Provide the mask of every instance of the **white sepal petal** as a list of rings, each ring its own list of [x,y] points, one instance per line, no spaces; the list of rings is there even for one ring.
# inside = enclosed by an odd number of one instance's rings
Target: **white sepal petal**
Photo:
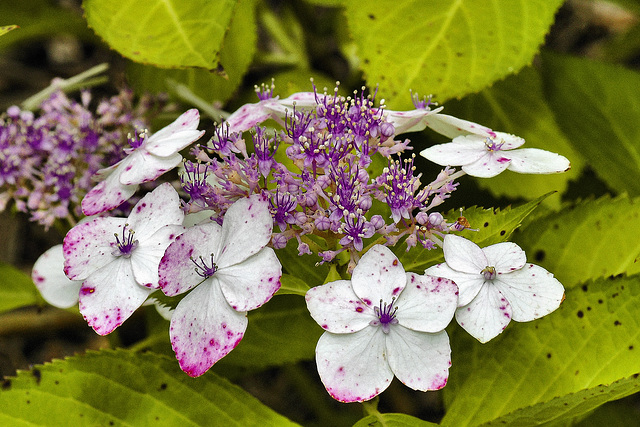
[[[376,245],[369,250],[360,260],[353,271],[351,282],[355,293],[368,307],[378,306],[381,300],[390,304],[392,298],[397,297],[406,285],[406,277],[404,269],[398,259],[388,247],[380,245]]]
[[[220,246],[216,252],[216,264],[221,268],[239,263],[258,252],[270,242],[273,225],[273,219],[269,211],[269,203],[260,195],[255,195],[238,200],[229,208],[225,214],[222,229],[222,233]]]
[[[501,274],[505,274],[510,273],[523,267],[526,263],[526,254],[519,246],[511,242],[502,242],[482,248],[483,251],[487,259],[487,265],[495,267],[496,273]]]
[[[134,277],[130,260],[120,257],[92,274],[84,281],[79,294],[79,304],[80,312],[91,327],[100,335],[105,335],[110,333],[132,315],[135,310],[140,307],[153,290],[145,288],[137,284]]]
[[[120,205],[131,197],[138,188],[138,184],[130,185],[121,183],[120,179],[120,175],[116,167],[103,181],[101,181],[86,194],[81,203],[83,214],[87,216],[95,215],[114,208]],[[130,158],[126,157],[118,165],[128,162]]]
[[[458,137],[453,142],[442,144],[432,146],[421,151],[420,155],[430,161],[442,166],[452,166],[469,165],[485,157],[487,153],[486,147],[483,141],[473,140],[465,141],[457,141]]]
[[[266,303],[277,292],[281,285],[282,267],[273,248],[264,248],[257,253],[238,264],[231,265],[220,269],[215,273],[227,302],[237,311],[248,311],[256,309]]]
[[[168,171],[173,169],[181,163],[182,155],[175,153],[165,157],[158,157],[142,149],[138,149],[129,155],[132,164],[127,168],[121,168],[113,174],[119,174],[120,183],[124,185],[136,185],[154,180]]]
[[[455,315],[456,320],[460,326],[476,339],[483,343],[487,342],[501,333],[510,322],[512,315],[511,307],[505,297],[490,282],[482,287],[477,296],[467,305],[457,309]]]
[[[313,319],[324,329],[332,333],[352,333],[361,330],[370,324],[376,317],[372,309],[366,305],[358,298],[354,292],[350,281],[344,280],[339,280],[312,288],[308,290],[305,297],[308,309]]]
[[[83,280],[91,274],[114,260],[112,253],[115,248],[115,234],[122,235],[122,229],[126,222],[125,218],[99,217],[88,221],[80,223],[71,229],[64,238],[63,245],[63,251],[65,260],[64,269],[67,276],[73,280]]]
[[[139,200],[133,208],[128,218],[128,223],[130,228],[135,231],[136,237],[140,239],[150,236],[158,230],[167,225],[181,225],[184,219],[184,213],[180,208],[180,200],[177,191],[168,183],[164,183],[159,186]]]
[[[466,173],[471,176],[482,178],[491,178],[497,176],[508,168],[511,162],[510,158],[503,154],[500,150],[499,152],[486,152],[484,156],[474,162],[462,166],[461,169]]]
[[[556,153],[534,148],[524,148],[508,152],[508,155],[511,159],[511,163],[508,169],[519,173],[538,174],[548,174],[565,172],[570,169],[570,161],[565,157]]]
[[[387,361],[386,354],[385,335],[381,328],[373,328],[369,327],[350,334],[333,334],[326,331],[319,340],[316,349],[316,363],[320,377],[326,389],[332,397],[341,402],[360,402],[370,400],[388,387],[394,376]]]
[[[170,336],[172,347],[182,370],[192,377],[197,377],[203,374],[214,364],[237,346],[243,337],[248,323],[245,312],[238,312],[229,306],[215,278],[215,276],[195,289],[179,302],[172,316],[170,326]]]
[[[194,261],[200,264],[204,262],[210,268],[215,261],[215,253],[220,245],[222,229],[217,223],[206,223],[208,224],[197,225],[189,228],[167,247],[159,265],[159,286],[165,295],[174,296],[186,292],[205,280],[198,272],[203,272],[195,266]]]
[[[179,235],[184,231],[184,227],[177,225],[165,225],[148,238],[140,241],[138,246],[131,256],[131,260],[136,281],[143,286],[155,289],[159,289],[159,276],[158,271],[160,262],[169,244]]]
[[[443,250],[445,260],[448,266],[457,271],[473,274],[479,274],[483,269],[489,265],[486,256],[481,248],[471,241],[459,236],[451,234],[447,234],[444,239]]]
[[[533,264],[526,264],[522,269],[499,277],[493,284],[507,299],[511,305],[513,321],[525,322],[540,318],[556,310],[562,301],[564,294],[564,287],[553,275],[543,268]]]
[[[422,391],[437,390],[443,388],[447,383],[449,367],[451,366],[451,351],[447,332],[432,333],[418,332],[398,325],[391,328],[387,337],[387,350],[389,365],[397,378],[404,384],[412,389]]]
[[[79,297],[79,291],[83,281],[72,281],[64,274],[64,264],[63,245],[59,244],[49,249],[40,256],[33,266],[31,277],[42,296],[49,304],[59,308],[68,308],[77,304]]]
[[[421,276],[414,273],[406,273],[407,279],[407,284],[394,305],[397,309],[396,317],[400,325],[415,331],[435,333],[443,330],[451,321],[457,308],[458,296],[458,287],[450,280],[439,277]]]
[[[458,307],[468,304],[479,292],[485,281],[481,275],[477,273],[468,273],[456,271],[449,267],[445,262],[431,267],[425,270],[425,274],[437,277],[442,277],[454,281],[458,288]]]

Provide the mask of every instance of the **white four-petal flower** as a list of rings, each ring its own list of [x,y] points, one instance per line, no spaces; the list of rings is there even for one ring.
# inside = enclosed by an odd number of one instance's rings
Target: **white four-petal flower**
[[[310,289],[306,295],[307,306],[313,318],[325,330],[316,347],[316,363],[321,380],[332,397],[343,402],[367,401],[386,389],[395,375],[400,381],[413,389],[423,391],[440,389],[445,386],[451,361],[448,336],[444,330],[452,318],[457,305],[457,286],[450,280],[405,272],[397,257],[386,246],[376,245],[363,256],[355,268],[351,280],[340,280]]]
[[[543,268],[526,262],[525,252],[513,242],[504,242],[481,248],[474,243],[462,237],[454,235],[446,235],[443,246],[445,262],[429,268],[424,273],[453,280],[459,287],[459,301],[455,316],[458,323],[469,333],[481,342],[487,342],[502,332],[510,321],[527,322],[549,314],[558,308],[564,297],[564,287],[553,275]]]
[[[570,163],[568,159],[558,154],[534,148],[517,148],[524,144],[525,140],[516,136],[500,132],[495,132],[495,137],[473,134],[454,137],[452,142],[436,145],[421,151],[420,155],[441,166],[460,166],[463,171],[472,176],[486,178],[493,177],[508,169],[518,173],[541,174],[547,174],[563,172],[570,168]]]
[[[180,164],[182,157],[178,152],[201,137],[205,131],[196,130],[199,123],[199,112],[194,108],[184,113],[172,123],[149,137],[144,133],[132,140],[132,148],[127,149],[128,156],[108,168],[98,171],[95,176],[102,180],[84,198],[81,204],[83,212],[87,216],[97,214],[115,208],[131,197],[141,183],[151,181]]]
[[[273,223],[267,199],[259,194],[237,201],[226,211],[222,227],[215,223],[196,225],[188,229],[167,248],[159,267],[160,287],[167,296],[174,296],[194,289],[179,302],[171,318],[170,331],[171,343],[182,370],[194,378],[201,375],[239,344],[247,327],[247,311],[258,308],[268,301],[280,287],[281,265],[273,249],[266,247],[271,238]]]
[[[65,274],[71,279],[83,281],[79,294],[79,308],[88,324],[99,334],[106,335],[122,324],[146,299],[153,290],[158,288],[158,266],[166,247],[185,229],[181,226],[184,217],[176,190],[168,183],[164,183],[143,197],[134,207],[128,218],[97,217],[79,224],[70,230],[65,237],[63,245]]]

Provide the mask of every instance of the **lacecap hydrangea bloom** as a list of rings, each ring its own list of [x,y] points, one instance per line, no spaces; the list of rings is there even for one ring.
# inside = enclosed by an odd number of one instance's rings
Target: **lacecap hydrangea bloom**
[[[562,286],[545,271],[528,263],[515,245],[503,243],[483,250],[452,234],[471,226],[464,217],[448,221],[437,209],[458,188],[456,180],[467,173],[486,177],[510,168],[520,172],[545,173],[565,170],[569,162],[560,156],[517,149],[521,141],[475,123],[449,116],[416,97],[414,111],[390,111],[359,91],[348,97],[337,93],[302,92],[280,100],[271,89],[258,90],[259,103],[245,105],[215,129],[209,142],[194,146],[181,174],[182,200],[168,182],[157,186],[161,175],[181,162],[179,151],[201,137],[197,110],[189,110],[168,127],[151,136],[144,132],[131,139],[126,157],[97,174],[102,180],[83,201],[84,213],[101,215],[87,218],[66,235],[63,251],[67,278],[82,282],[79,292],[81,312],[99,334],[110,333],[146,301],[161,300],[170,315],[169,338],[181,368],[192,377],[202,375],[241,342],[247,327],[247,312],[263,306],[281,286],[282,267],[276,253],[294,244],[299,256],[315,254],[318,264],[332,262],[344,278],[309,290],[305,295],[310,314],[325,331],[315,349],[319,374],[330,395],[343,402],[366,401],[381,393],[395,377],[414,390],[435,390],[445,386],[451,361],[449,342],[444,329],[454,316],[465,329],[484,342],[499,333],[511,319],[525,321],[545,315],[560,305]],[[410,140],[400,137],[401,133],[429,128],[455,140],[454,148],[433,149],[444,168],[432,179],[425,179],[415,167]],[[425,275],[407,272],[389,247],[404,243],[407,249],[444,247],[446,263],[430,268]],[[128,219],[107,217],[105,212],[128,200],[144,181],[158,187],[135,204]],[[183,221],[185,216],[201,215],[200,220]],[[261,126],[268,119],[277,129]],[[538,292],[534,282],[540,278],[543,284]],[[554,159],[547,168],[545,159]]]
[[[316,346],[316,361],[320,377],[330,395],[341,402],[369,401],[388,387],[394,376],[410,388],[421,391],[436,390],[445,387],[451,362],[449,340],[444,328],[450,323],[456,309],[458,289],[452,280],[405,272],[397,257],[386,246],[376,245],[364,254],[353,271],[351,280],[340,280],[310,289],[306,295],[307,306],[312,316],[325,331]]]

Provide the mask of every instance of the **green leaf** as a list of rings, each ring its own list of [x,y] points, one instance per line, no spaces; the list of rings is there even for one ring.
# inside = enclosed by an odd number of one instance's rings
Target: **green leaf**
[[[640,391],[640,380],[636,374],[628,378],[617,381],[609,385],[601,385],[553,399],[547,402],[541,403],[520,409],[499,418],[484,425],[517,425],[522,427],[527,426],[537,426],[546,422],[552,422],[569,421],[585,414],[604,403],[618,399]],[[610,423],[600,425],[615,425]]]
[[[84,0],[83,5],[88,25],[114,49],[124,56],[136,62],[151,64],[162,67],[196,67],[215,71],[219,64],[219,56],[224,38],[238,5],[238,0],[193,0],[186,2],[171,0],[151,0],[142,2],[135,0]]]
[[[591,279],[624,273],[631,274],[640,271],[640,263],[635,261],[640,252],[640,199],[630,199],[626,196],[621,196],[615,199],[606,196],[596,200],[585,201],[562,211],[534,221],[514,236],[514,240],[527,252],[530,260],[552,272],[565,287],[572,287]]]
[[[553,191],[559,192],[545,199],[545,204],[559,208],[561,195],[566,190],[569,180],[577,180],[583,167],[582,156],[575,150],[557,125],[556,120],[544,97],[541,77],[533,67],[527,67],[516,75],[512,76],[477,94],[466,97],[460,101],[452,101],[446,104],[445,113],[480,123],[493,129],[517,135],[527,139],[526,147],[532,147],[559,153],[571,160],[571,170],[565,173],[547,175],[519,174],[507,171],[491,179],[477,179],[479,186],[487,189],[497,196],[529,199]]]
[[[637,404],[637,396],[631,396],[621,400],[609,402],[603,405],[576,424],[575,427],[582,427],[603,426],[607,425],[614,426],[623,426],[628,424],[629,420],[640,419],[640,409]]]
[[[275,297],[260,309],[249,312],[249,320],[246,334],[238,346],[215,366],[224,371],[226,364],[247,367],[259,367],[278,366],[303,360],[310,360],[314,358],[316,344],[323,330],[309,315],[304,298],[292,295],[284,295]]]
[[[21,271],[10,265],[0,263],[0,312],[7,311],[19,307],[36,304],[41,301],[39,294],[30,277]]]
[[[7,26],[0,26],[0,36],[4,35],[9,32],[20,27],[17,25],[9,25]]]
[[[297,242],[295,239],[291,239],[285,248],[277,250],[276,252],[281,262],[285,272],[297,277],[306,283],[310,287],[322,285],[329,272],[329,264],[315,265],[322,259],[316,255],[298,255]]]
[[[20,31],[12,31],[0,38],[0,50],[21,42],[62,34],[72,34],[88,38],[92,36],[80,14],[66,8],[55,6],[55,3],[47,0],[1,0],[0,5],[0,16],[11,21],[20,27]]]
[[[278,290],[277,295],[291,294],[304,296],[310,288],[308,284],[301,279],[295,276],[288,274],[283,274],[281,280],[281,288]]]
[[[604,279],[567,290],[565,300],[558,310],[544,318],[527,323],[512,322],[503,333],[486,344],[480,344],[458,327],[452,333],[452,366],[448,385],[443,389],[447,411],[442,425],[477,425],[494,420],[520,409],[547,402],[549,406],[525,410],[544,413],[547,420],[579,415],[580,410],[588,411],[605,400],[619,398],[636,390],[637,382],[621,382],[602,392],[609,396],[602,400],[589,394],[594,391],[600,394],[598,386],[605,385],[633,376],[639,372],[640,330],[640,275],[625,278]],[[581,396],[591,401],[582,406],[569,394],[590,390]],[[550,402],[559,397],[565,400]]]
[[[640,129],[637,125],[640,114],[640,96],[637,90],[640,85],[640,73],[617,66],[557,55],[544,54],[542,72],[550,105],[556,114],[557,122],[568,137],[574,148],[582,154],[592,169],[610,186],[619,192],[627,192],[631,195],[640,195]]]
[[[410,427],[415,426],[420,427],[435,426],[439,425],[437,424],[425,421],[419,419],[405,414],[386,413],[382,414],[370,415],[358,421],[353,427]]]
[[[439,102],[478,91],[531,63],[552,23],[556,12],[563,0],[456,0],[433,0],[428,2],[417,0],[354,0],[345,2],[348,25],[359,51],[365,76],[370,87],[380,84],[388,105],[394,109],[411,108],[409,89],[425,94],[434,94]]]
[[[534,209],[543,201],[548,194],[515,208],[507,207],[501,210],[487,209],[476,206],[463,210],[462,215],[470,222],[470,227],[476,231],[466,229],[461,232],[455,233],[475,242],[482,247],[507,240],[511,234]],[[415,247],[406,253],[406,245],[402,244],[395,252],[406,271],[410,271],[418,273],[423,273],[425,269],[443,260],[442,249],[427,250],[421,247]],[[454,222],[460,215],[460,211],[454,210],[445,215],[449,222]]]
[[[49,426],[72,425],[111,425],[118,426],[163,425],[197,426],[217,424],[235,426],[296,425],[284,417],[276,413],[240,388],[210,372],[199,378],[191,378],[180,370],[176,361],[150,353],[141,354],[123,350],[113,351],[89,352],[84,355],[56,361],[19,373],[17,377],[4,380],[0,394],[0,423],[7,425],[44,425]]]
[[[139,92],[167,92],[167,78],[186,85],[195,94],[209,103],[213,103],[217,101],[226,102],[237,89],[247,71],[255,53],[257,34],[255,18],[255,0],[242,0],[238,5],[223,42],[223,48],[220,53],[220,66],[224,69],[226,77],[200,69],[169,70],[135,63],[130,63],[127,69],[127,75],[130,81]]]

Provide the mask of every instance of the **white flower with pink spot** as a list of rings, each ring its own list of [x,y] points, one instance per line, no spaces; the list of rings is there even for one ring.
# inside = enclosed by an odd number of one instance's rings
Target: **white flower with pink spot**
[[[533,264],[526,263],[526,253],[517,245],[508,241],[481,248],[474,243],[462,237],[454,235],[446,235],[443,246],[445,262],[427,269],[424,273],[453,280],[458,286],[460,292],[458,306],[455,315],[457,322],[469,333],[481,342],[487,342],[501,333],[511,321],[526,322],[542,317],[556,310],[564,298],[564,287],[553,275],[543,268]]]
[[[254,310],[268,301],[280,287],[282,268],[273,249],[266,247],[271,238],[273,220],[269,210],[269,200],[259,194],[236,201],[226,212],[222,226],[212,223],[196,225],[188,229],[168,247],[159,265],[160,288],[168,296],[174,296],[190,291],[178,304],[171,318],[170,329],[171,343],[182,370],[192,377],[200,376],[237,346],[243,337],[247,326],[247,311]]]
[[[199,123],[199,112],[194,108],[184,113],[172,123],[149,137],[145,132],[130,139],[131,148],[126,149],[128,156],[117,163],[96,173],[96,177],[102,180],[83,199],[81,205],[84,214],[88,216],[97,214],[115,208],[131,197],[142,183],[152,181],[180,164],[182,157],[178,152],[204,135],[204,131],[196,130]]]
[[[97,217],[78,224],[67,233],[63,243],[64,271],[69,279],[83,282],[79,294],[79,308],[86,321],[99,335],[106,335],[122,324],[147,298],[158,286],[158,266],[165,250],[177,235],[183,232],[182,224],[184,217],[177,192],[169,183],[164,183],[143,197],[134,207],[128,218]]]
[[[229,116],[224,123],[228,126],[229,132],[243,132],[249,130],[271,118],[279,120],[283,118],[288,113],[292,113],[294,105],[298,108],[307,109],[317,107],[316,96],[315,92],[298,92],[284,99],[277,97],[266,96],[257,103],[249,104],[244,105]]]
[[[64,272],[64,264],[63,245],[59,244],[49,249],[42,254],[34,264],[31,277],[35,285],[40,292],[45,301],[54,306],[60,308],[69,308],[77,304],[82,281],[74,281],[69,279]]]
[[[452,142],[432,146],[420,152],[421,156],[441,166],[460,166],[463,171],[469,175],[484,178],[493,177],[508,169],[517,173],[538,174],[547,174],[564,172],[570,169],[570,163],[568,159],[558,154],[535,148],[517,148],[526,143],[524,139],[513,135],[501,132],[491,132],[495,135],[476,134],[464,135],[455,137]]]
[[[452,319],[457,306],[457,286],[448,279],[406,273],[398,259],[386,246],[376,245],[361,258],[353,272],[351,280],[340,280],[310,289],[306,295],[307,306],[313,318],[325,330],[316,347],[316,363],[321,380],[332,397],[343,402],[369,401],[388,387],[394,376],[410,388],[421,391],[436,390],[445,386],[451,361],[449,339],[444,329]]]

